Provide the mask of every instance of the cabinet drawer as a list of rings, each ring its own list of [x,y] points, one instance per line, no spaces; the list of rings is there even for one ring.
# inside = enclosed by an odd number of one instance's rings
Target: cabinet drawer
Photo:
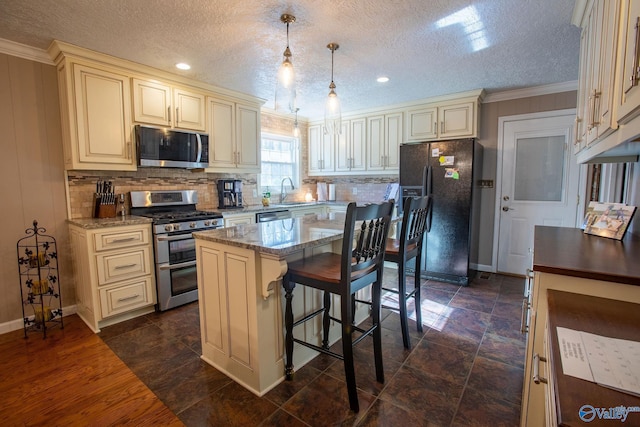
[[[138,228],[125,230],[112,230],[96,233],[94,236],[94,246],[96,252],[113,249],[117,249],[149,243],[149,227],[142,228]]]
[[[111,283],[116,281],[128,279],[150,274],[151,272],[150,247],[142,247],[137,249],[124,252],[99,254],[96,256],[97,260],[98,281],[100,286]]]
[[[103,318],[115,315],[155,303],[152,279],[151,277],[144,277],[116,287],[100,289],[101,313]]]

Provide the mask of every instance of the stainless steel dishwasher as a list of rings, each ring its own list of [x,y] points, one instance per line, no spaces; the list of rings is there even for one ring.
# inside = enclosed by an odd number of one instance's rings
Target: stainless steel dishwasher
[[[292,218],[290,210],[276,210],[278,211],[261,212],[256,214],[256,222],[259,223],[272,221]]]

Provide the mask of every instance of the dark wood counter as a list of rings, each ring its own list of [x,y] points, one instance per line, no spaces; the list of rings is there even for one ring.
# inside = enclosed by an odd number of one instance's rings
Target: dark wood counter
[[[640,237],[629,233],[621,241],[590,235],[585,235],[581,229],[571,228],[540,226],[536,226],[535,231],[533,267],[534,271],[635,285],[640,285]]]
[[[636,341],[640,341],[640,305],[626,302],[554,290],[547,290],[548,306],[548,321],[550,337],[551,355],[550,375],[553,375],[555,382],[555,399],[559,426],[583,426],[587,424],[580,419],[579,411],[584,404],[595,408],[640,407],[640,397],[618,391],[584,380],[563,374],[557,331],[558,326],[608,337]],[[596,416],[588,425],[592,426],[633,425],[640,425],[640,413],[630,412],[624,424],[617,420],[600,419]]]

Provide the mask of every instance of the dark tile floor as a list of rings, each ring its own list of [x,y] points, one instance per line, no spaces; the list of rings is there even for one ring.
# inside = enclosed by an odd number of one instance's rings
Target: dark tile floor
[[[378,426],[517,426],[519,422],[525,348],[525,338],[519,331],[524,279],[484,273],[467,287],[432,281],[422,281],[423,333],[418,333],[412,322],[412,347],[410,351],[403,348],[398,315],[385,310],[383,324],[385,384],[376,383],[371,345],[365,339],[355,350],[360,409],[358,414],[350,412],[341,361],[322,354],[297,371],[294,381],[285,381],[261,398],[256,396],[201,360],[198,305],[194,303],[162,313],[155,313],[105,328],[99,335],[109,346],[158,397],[188,426],[315,426],[338,425]],[[385,282],[395,281],[395,270],[385,270]]]

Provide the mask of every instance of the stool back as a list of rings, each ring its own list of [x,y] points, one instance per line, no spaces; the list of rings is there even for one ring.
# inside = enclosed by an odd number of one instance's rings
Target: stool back
[[[366,276],[375,271],[382,272],[386,241],[392,214],[393,202],[386,202],[381,204],[373,204],[359,207],[354,203],[350,203],[347,208],[342,249],[341,282],[348,283]],[[348,253],[352,256],[344,256]]]
[[[401,229],[399,252],[400,256],[405,256],[405,260],[421,255],[422,249],[422,242],[427,226],[432,206],[432,195],[420,197],[409,197],[405,200],[404,207],[404,216]]]

